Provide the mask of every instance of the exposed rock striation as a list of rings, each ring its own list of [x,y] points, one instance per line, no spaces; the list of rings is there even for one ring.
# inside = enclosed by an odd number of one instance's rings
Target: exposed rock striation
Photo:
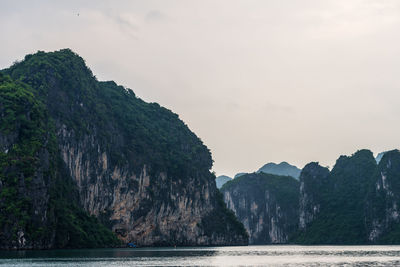
[[[379,162],[374,182],[370,188],[370,190],[366,199],[366,224],[368,241],[375,243],[398,243],[400,240],[400,184],[400,153],[398,150],[394,150],[383,153],[384,154]]]
[[[323,193],[327,184],[327,180],[329,175],[329,169],[322,167],[316,162],[313,162],[306,165],[303,169],[300,176],[299,218],[299,229],[305,229],[307,225],[315,219],[320,211],[323,198]]]
[[[299,182],[293,178],[288,176],[279,176],[270,174],[258,173],[254,173],[241,176],[227,183],[222,187],[221,191],[224,195],[225,202],[230,209],[233,210],[237,217],[243,224],[249,234],[249,244],[278,244],[287,243],[291,234],[297,230],[298,214]]]

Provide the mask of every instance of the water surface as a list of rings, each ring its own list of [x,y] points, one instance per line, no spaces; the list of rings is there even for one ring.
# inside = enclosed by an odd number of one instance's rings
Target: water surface
[[[400,246],[283,246],[252,246],[230,247],[186,247],[174,248],[98,249],[64,250],[30,251],[0,251],[0,266],[400,266]]]

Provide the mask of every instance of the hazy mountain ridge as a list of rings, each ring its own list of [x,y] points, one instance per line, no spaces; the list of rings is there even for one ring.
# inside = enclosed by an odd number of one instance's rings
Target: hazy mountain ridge
[[[219,190],[226,182],[233,180],[232,179],[232,178],[228,176],[224,175],[220,175],[222,176],[218,176],[216,179],[216,185]]]
[[[257,171],[257,173],[263,172],[264,173],[268,173],[278,175],[287,176],[291,176],[296,179],[298,180],[301,172],[301,169],[297,168],[297,167],[286,162],[282,162],[278,164],[274,163],[268,163],[266,164]]]
[[[265,173],[284,176],[289,176],[293,177],[298,180],[300,175],[301,170],[295,166],[290,164],[286,162],[282,162],[278,164],[274,163],[268,163],[266,164],[258,170],[257,169],[257,173]],[[217,188],[219,189],[227,182],[231,180],[249,174],[247,173],[242,172],[235,174],[234,178],[224,175],[219,176],[216,178]]]

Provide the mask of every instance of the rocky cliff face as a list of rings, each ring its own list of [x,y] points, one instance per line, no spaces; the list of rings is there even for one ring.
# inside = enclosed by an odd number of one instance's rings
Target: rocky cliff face
[[[315,179],[301,184],[299,191],[308,186],[312,189],[306,194],[300,193],[300,230],[294,240],[296,242],[310,244],[364,244],[379,243],[384,244],[400,242],[399,206],[400,200],[397,196],[400,192],[400,152],[396,150],[385,153],[377,166],[371,152],[367,150],[360,150],[350,157],[342,156],[338,159],[333,169],[330,173],[319,171],[314,174]],[[311,196],[318,201],[312,200],[319,205],[305,205]],[[302,177],[311,166],[316,170],[316,165],[310,164],[302,171]],[[317,213],[312,213],[316,209]]]
[[[300,178],[300,182],[299,215],[299,229],[305,229],[307,225],[315,219],[320,211],[323,197],[324,188],[327,184],[327,181],[329,173],[329,169],[321,167],[318,163],[314,162],[306,165],[301,173]]]
[[[307,202],[307,198],[312,197],[315,204],[309,206],[300,204],[304,208],[300,213],[305,215],[299,218],[301,227],[299,237],[294,241],[309,244],[360,244],[367,243],[365,223],[365,202],[369,185],[373,180],[374,173],[376,168],[376,162],[371,152],[367,150],[361,150],[350,156],[341,156],[337,161],[332,171],[328,174],[326,170],[322,172],[321,167],[315,174],[314,179],[305,182],[303,188],[308,186],[313,189],[308,192],[306,199],[301,198],[300,202]],[[302,172],[302,176],[306,173]]]
[[[54,170],[64,169],[64,179],[71,181],[77,196],[77,205],[89,214],[95,217],[112,230],[123,242],[134,242],[140,245],[226,245],[247,244],[247,236],[242,226],[230,214],[220,200],[215,185],[215,176],[209,172],[212,162],[209,151],[202,143],[175,114],[157,104],[148,104],[137,98],[131,90],[118,86],[113,82],[98,82],[86,66],[81,58],[69,50],[63,50],[53,53],[39,53],[27,56],[24,61],[2,72],[11,76],[12,80],[20,80],[31,86],[33,95],[42,103],[51,121],[51,129],[56,141],[56,155],[60,160],[60,166]],[[2,142],[3,147],[8,147],[13,134],[0,137],[6,141]],[[32,204],[36,209],[47,209],[45,202]],[[209,222],[211,215],[221,218],[221,224]],[[50,247],[55,247],[54,242],[50,240]],[[44,191],[49,187],[43,184]],[[45,193],[41,199],[46,199]],[[53,234],[58,235],[56,229]],[[48,179],[53,179],[51,174]]]
[[[400,190],[400,153],[397,149],[392,151],[385,152],[379,163],[375,177],[375,180],[370,189],[366,202],[366,222],[368,241],[376,243],[397,243],[400,239],[400,223],[400,198],[399,194]]]
[[[120,244],[115,236],[96,220],[88,216],[79,206],[78,196],[70,176],[66,173],[65,168],[58,153],[57,144],[52,122],[43,103],[34,95],[31,87],[18,81],[14,81],[0,73],[0,215],[0,249],[26,249],[64,247],[95,247],[107,245],[112,246]]]
[[[188,182],[168,177],[166,173],[161,172],[155,176],[151,175],[144,164],[139,173],[135,173],[129,165],[123,166],[117,166],[112,164],[109,159],[109,154],[101,149],[100,144],[96,143],[95,138],[88,135],[76,143],[70,141],[76,139],[72,132],[68,132],[63,126],[59,136],[61,143],[60,148],[63,160],[68,167],[69,172],[75,181],[77,185],[81,202],[85,210],[91,214],[102,219],[104,223],[110,225],[123,241],[128,242],[133,241],[141,245],[194,244],[207,244],[212,241],[204,237],[200,240],[202,233],[198,226],[203,215],[212,211],[214,204],[210,198],[212,194],[212,183],[200,183],[200,177],[188,177]]]
[[[205,235],[201,224],[204,217],[214,211],[217,205],[215,184],[212,182],[214,177],[208,172],[201,175],[181,178],[170,177],[165,171],[157,174],[150,174],[147,165],[143,165],[139,173],[134,172],[129,165],[121,166],[114,165],[110,162],[108,153],[103,151],[93,137],[86,136],[79,142],[71,142],[75,137],[62,126],[59,138],[61,144],[60,148],[63,160],[67,166],[78,187],[81,202],[85,210],[102,220],[106,225],[110,225],[113,231],[125,242],[133,241],[141,246],[164,245],[213,245],[246,244],[246,238],[235,231],[229,223],[225,226],[232,230],[231,234],[215,232],[213,237]]]
[[[288,242],[289,236],[297,230],[298,214],[298,181],[291,177],[285,176],[279,176],[261,173],[257,174],[253,173],[236,178],[232,181],[227,183],[222,187],[221,192],[223,193],[225,202],[230,209],[233,210],[237,217],[243,224],[249,234],[249,244],[279,244]]]

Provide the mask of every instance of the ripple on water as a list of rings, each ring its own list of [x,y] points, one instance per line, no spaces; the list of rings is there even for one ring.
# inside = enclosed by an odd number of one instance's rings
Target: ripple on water
[[[190,247],[176,248],[105,249],[64,250],[0,252],[0,266],[75,266],[79,267],[84,266],[191,266],[306,266],[400,266],[400,246],[285,246],[255,246],[233,247],[208,247],[196,248]]]

